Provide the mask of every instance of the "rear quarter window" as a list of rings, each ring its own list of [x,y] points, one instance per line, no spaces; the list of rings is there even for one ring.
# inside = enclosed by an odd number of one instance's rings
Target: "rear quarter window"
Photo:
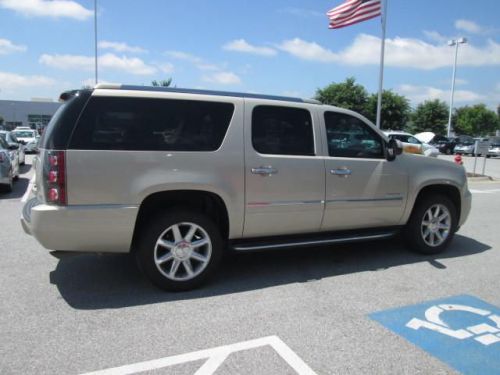
[[[162,151],[216,151],[221,145],[234,113],[234,105],[230,103],[165,99],[108,97],[92,97],[79,121],[70,143],[70,149],[101,150]]]
[[[91,90],[82,90],[63,103],[56,112],[49,123],[40,140],[40,148],[45,149],[65,150],[68,145],[70,137],[74,129],[80,115],[92,92]]]

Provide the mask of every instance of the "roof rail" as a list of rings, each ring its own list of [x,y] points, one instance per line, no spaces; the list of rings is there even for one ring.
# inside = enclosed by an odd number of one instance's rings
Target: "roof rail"
[[[306,99],[291,97],[272,95],[254,94],[250,93],[232,92],[209,90],[178,88],[166,87],[144,86],[132,85],[110,84],[97,84],[94,89],[110,89],[123,90],[138,91],[161,92],[183,93],[192,94],[222,96],[244,98],[248,98],[272,100],[313,104],[323,104],[315,99]]]

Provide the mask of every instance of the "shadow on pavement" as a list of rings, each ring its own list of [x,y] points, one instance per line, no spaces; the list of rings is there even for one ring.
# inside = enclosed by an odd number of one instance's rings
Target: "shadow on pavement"
[[[231,254],[225,259],[218,274],[211,283],[197,290],[181,293],[170,293],[159,290],[144,279],[135,265],[134,257],[127,254],[113,255],[86,254],[63,257],[50,275],[50,282],[58,287],[61,295],[70,306],[77,309],[95,309],[116,308],[216,296],[293,283],[301,283],[333,276],[368,271],[377,271],[408,264],[427,261],[439,270],[447,267],[438,260],[477,254],[492,248],[471,238],[457,235],[447,252],[434,256],[424,256],[410,252],[397,239],[388,241],[337,246],[333,249],[327,247],[286,250],[263,253]]]
[[[30,179],[24,177],[20,177],[20,178],[14,181],[14,184],[12,192],[8,193],[0,193],[0,200],[5,199],[12,199],[21,198],[24,194],[29,185]]]

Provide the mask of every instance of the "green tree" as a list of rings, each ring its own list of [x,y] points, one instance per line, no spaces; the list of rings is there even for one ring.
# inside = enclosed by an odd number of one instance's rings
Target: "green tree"
[[[428,100],[418,105],[411,118],[411,123],[407,126],[406,130],[413,133],[416,133],[428,131],[440,134],[446,134],[449,112],[447,104],[439,99]]]
[[[364,86],[357,84],[354,77],[349,77],[344,82],[331,84],[322,89],[318,89],[314,98],[323,103],[340,107],[352,110],[362,114],[366,114],[366,107],[368,100],[368,94]]]
[[[151,82],[152,86],[157,87],[170,87],[172,82],[172,78],[169,78],[165,80],[158,80],[160,81],[154,80]]]
[[[500,129],[500,122],[498,116],[494,111],[490,110],[483,104],[478,104],[473,106],[466,106],[458,108],[455,112],[453,118],[453,123],[454,129],[457,134],[461,134],[475,136],[486,136],[492,134],[497,130]]]
[[[382,94],[381,123],[381,128],[384,129],[400,130],[404,128],[410,117],[411,111],[408,99],[404,96],[395,93],[389,90],[384,90]],[[378,94],[374,93],[369,96],[366,106],[365,114],[374,124],[376,121],[376,114],[377,110]]]

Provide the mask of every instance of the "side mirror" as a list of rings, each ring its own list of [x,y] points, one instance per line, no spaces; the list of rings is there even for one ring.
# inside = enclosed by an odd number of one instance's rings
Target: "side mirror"
[[[401,142],[399,140],[391,139],[390,139],[387,145],[386,150],[386,159],[389,161],[394,161],[396,158],[396,156],[402,154],[403,150],[403,146]]]
[[[12,150],[17,150],[19,149],[19,145],[17,144],[9,144],[9,149]]]

